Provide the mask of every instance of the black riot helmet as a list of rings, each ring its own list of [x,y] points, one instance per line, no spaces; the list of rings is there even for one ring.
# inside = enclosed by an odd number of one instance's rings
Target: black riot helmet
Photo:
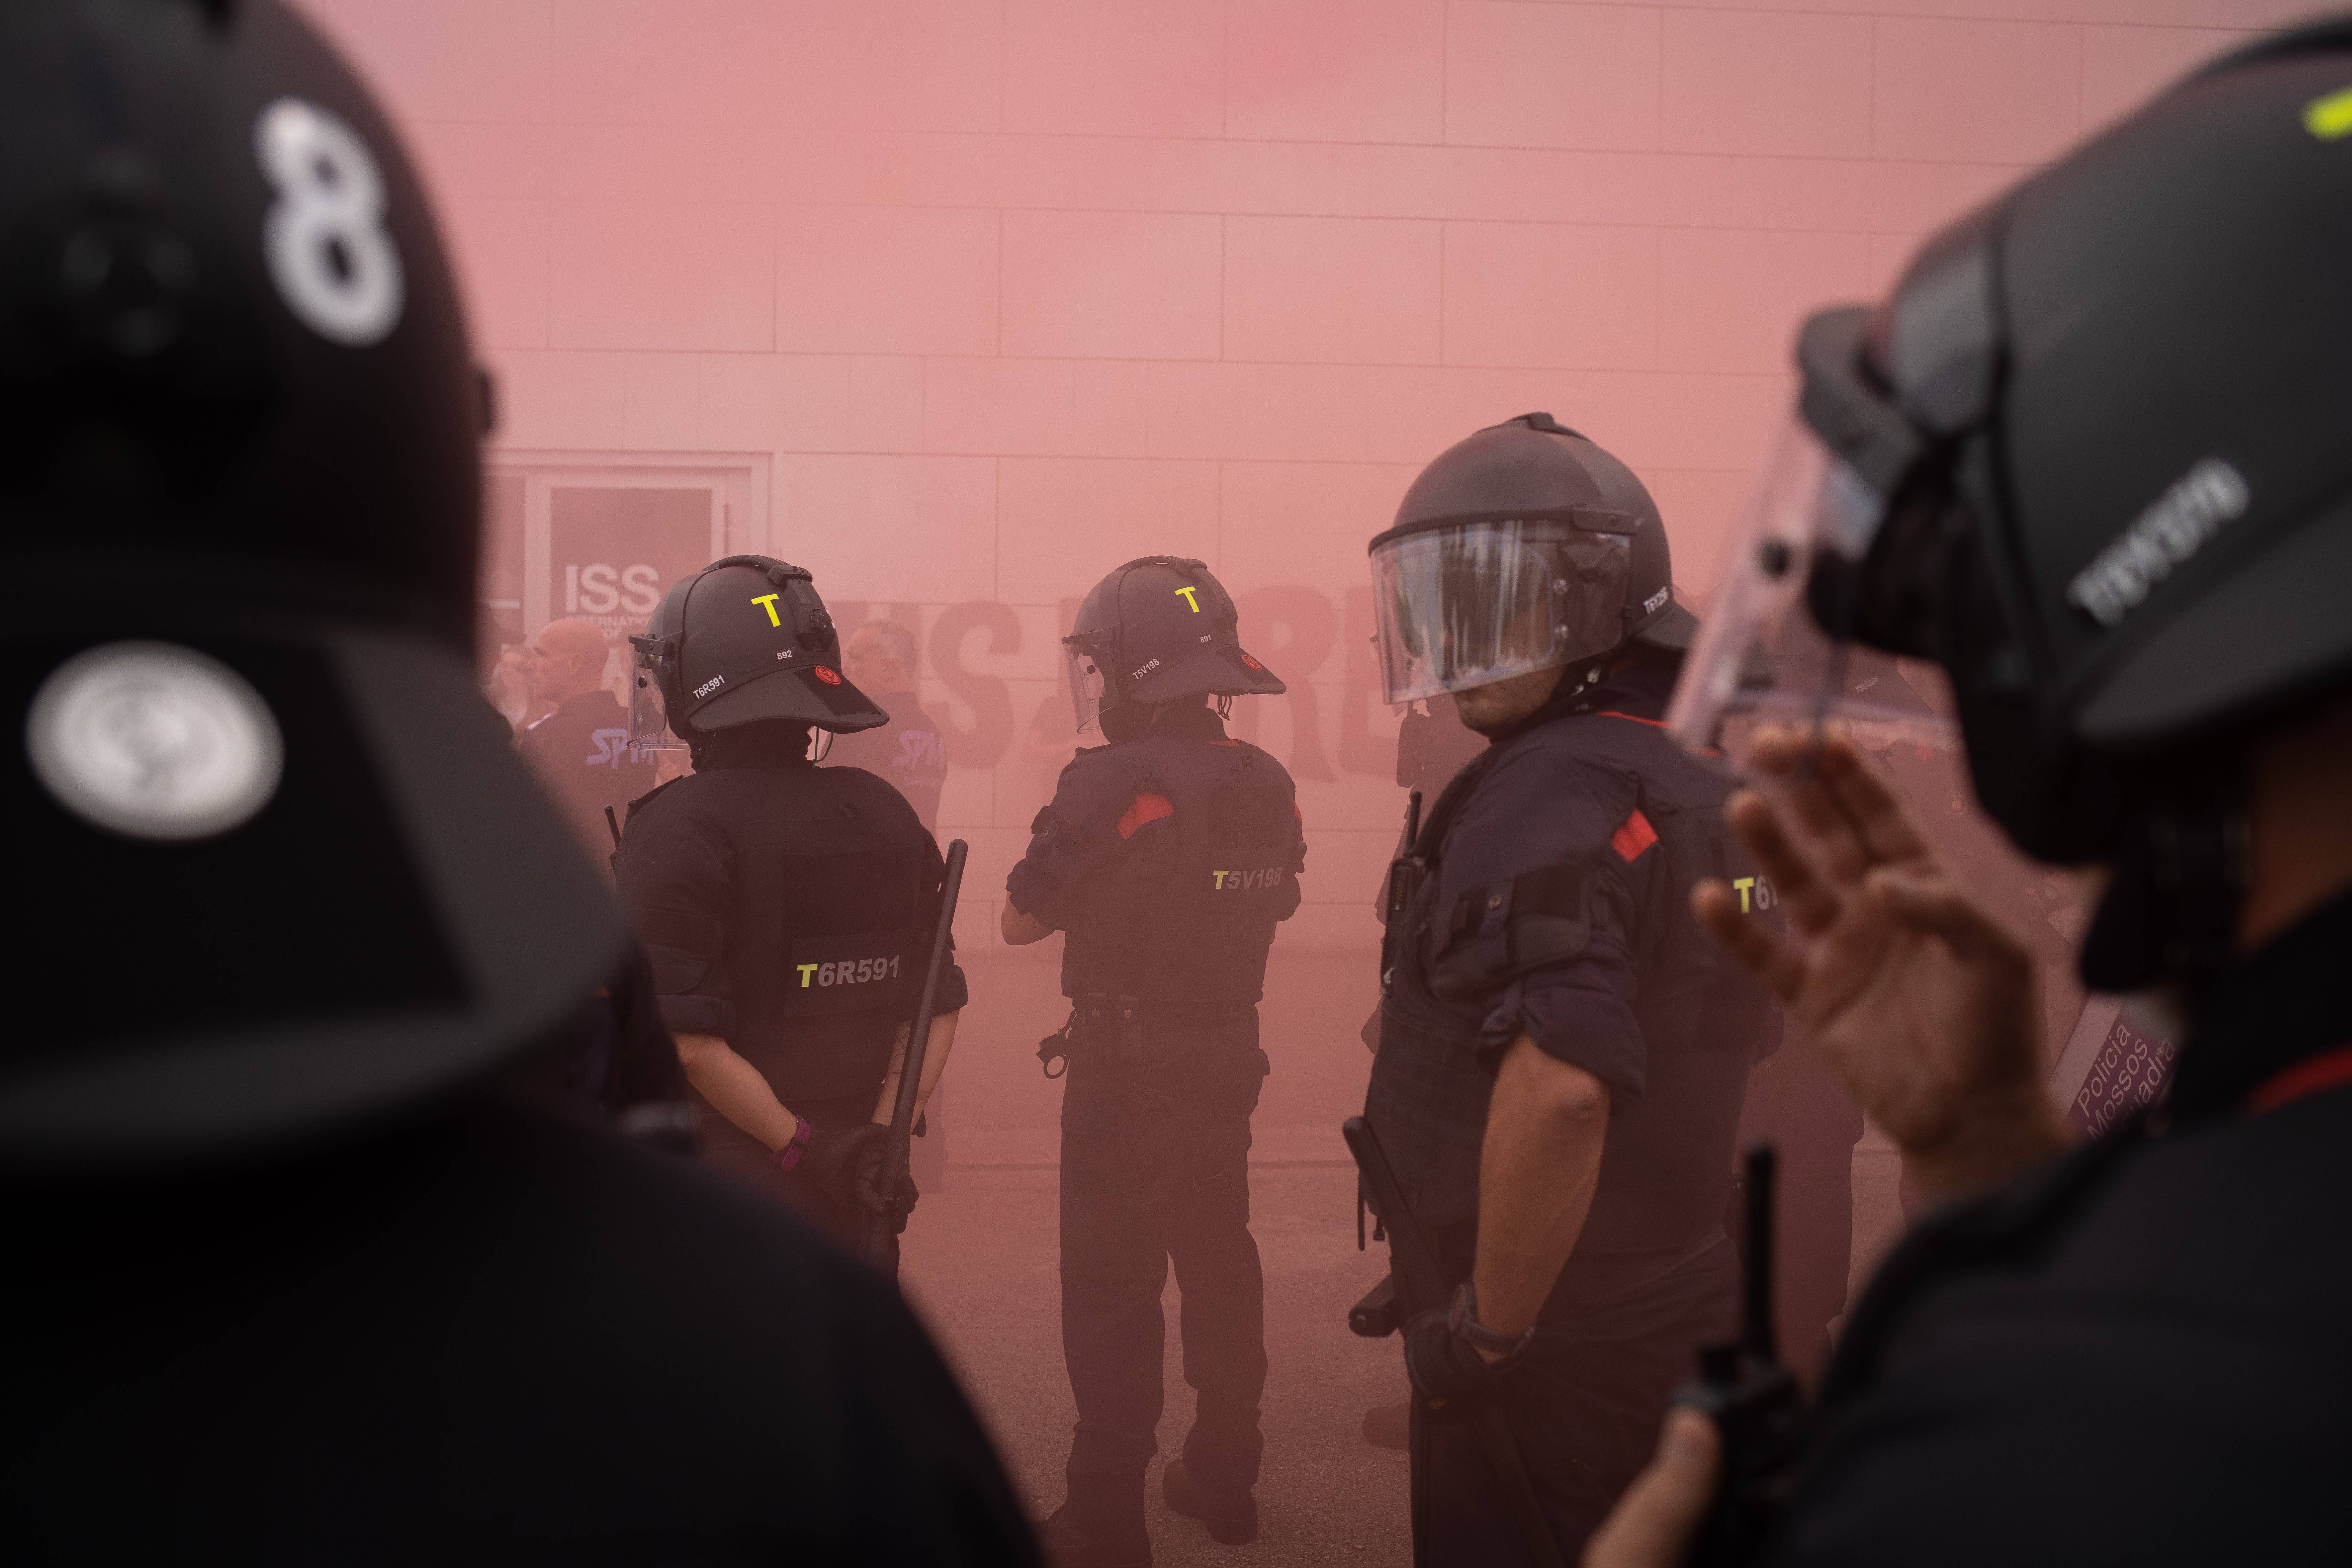
[[[1202,696],[1278,695],[1287,690],[1284,683],[1239,644],[1237,606],[1220,583],[1199,560],[1153,555],[1127,563],[1098,582],[1083,601],[1071,635],[1062,639],[1076,721],[1079,731],[1124,706],[1157,707]]]
[[[2242,858],[2233,769],[2246,735],[2352,679],[2352,300],[2340,266],[2352,235],[2352,22],[2338,18],[2263,41],[2195,73],[2127,120],[1927,242],[1885,302],[1818,313],[1801,332],[1799,415],[1759,489],[1731,570],[1670,716],[1686,740],[1703,741],[1746,700],[1740,665],[1799,620],[1821,635],[1937,660],[1948,677],[1979,797],[2024,851],[2050,861],[2109,861],[2116,875],[2082,953],[2085,979],[2118,990],[2227,962]]]
[[[739,554],[722,559],[673,585],[651,618],[647,632],[630,638],[637,656],[632,690],[632,744],[659,744],[664,724],[688,742],[745,724],[772,720],[845,733],[886,724],[887,716],[842,673],[837,631],[806,570],[768,557]]]
[[[1466,689],[1526,672],[1605,658],[1633,641],[1676,653],[1688,647],[1698,622],[1674,596],[1669,544],[1655,503],[1633,471],[1601,447],[1539,411],[1478,431],[1441,454],[1413,480],[1391,526],[1370,542],[1384,698],[1393,703]]]
[[[0,1057],[0,1165],[119,1167],[205,1157],[320,1131],[432,1095],[554,1035],[604,974],[625,935],[592,869],[526,773],[470,678],[482,398],[450,273],[421,188],[388,124],[331,48],[278,0],[18,0],[0,8],[0,544],[16,594],[1,633],[0,689],[15,740],[0,766],[0,810],[18,903],[9,1044]]]

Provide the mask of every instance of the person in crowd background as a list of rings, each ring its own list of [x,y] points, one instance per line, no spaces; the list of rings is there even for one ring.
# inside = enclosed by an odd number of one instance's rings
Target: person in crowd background
[[[874,729],[837,735],[823,760],[825,765],[858,767],[885,779],[906,798],[928,832],[937,833],[940,802],[948,767],[945,742],[938,724],[923,710],[918,698],[919,659],[917,641],[911,632],[897,621],[876,619],[864,622],[845,639],[842,649],[843,673],[874,700],[889,721]]]
[[[530,643],[524,668],[531,700],[547,710],[519,731],[517,747],[597,866],[606,867],[614,847],[609,809],[616,815],[656,784],[656,765],[649,752],[630,748],[628,714],[605,681],[610,647],[603,631],[589,620],[566,619],[549,622]]]

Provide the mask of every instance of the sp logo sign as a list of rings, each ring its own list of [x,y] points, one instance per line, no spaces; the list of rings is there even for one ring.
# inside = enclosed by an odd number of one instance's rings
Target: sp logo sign
[[[598,750],[583,759],[584,764],[591,767],[604,766],[616,771],[627,757],[629,731],[625,729],[600,729],[592,731],[590,739]]]

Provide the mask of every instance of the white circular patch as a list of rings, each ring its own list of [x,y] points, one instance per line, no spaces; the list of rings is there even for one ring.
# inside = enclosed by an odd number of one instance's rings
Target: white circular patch
[[[192,649],[162,643],[127,642],[107,645],[80,654],[54,671],[37,692],[27,718],[26,746],[36,773],[58,801],[98,826],[149,839],[182,840],[217,835],[246,822],[272,798],[282,773],[280,731],[268,708],[247,682],[226,666]]]

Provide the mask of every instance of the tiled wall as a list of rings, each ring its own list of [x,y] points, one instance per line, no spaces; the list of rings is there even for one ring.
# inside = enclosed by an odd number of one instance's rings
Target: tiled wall
[[[1130,554],[1173,551],[1204,557],[1266,622],[1244,633],[1305,695],[1259,716],[1257,735],[1301,772],[1313,900],[1285,940],[1333,945],[1370,940],[1367,903],[1402,809],[1384,751],[1393,721],[1364,693],[1362,554],[1417,465],[1477,426],[1545,407],[1625,457],[1660,498],[1685,584],[1704,591],[1746,477],[1786,402],[1787,346],[1801,311],[1883,288],[1921,236],[2210,54],[2302,12],[2305,0],[1827,0],[1808,8],[1529,3],[1526,0],[307,0],[389,97],[441,198],[514,448],[765,454],[773,478],[767,539],[835,598],[904,607],[931,626],[950,605],[992,603],[945,628],[960,690],[934,671],[924,691],[961,729],[1010,709],[1014,739],[993,764],[956,769],[942,825],[975,845],[967,943],[991,942],[996,893],[1049,778],[1017,739],[1054,686],[1060,604]]]

